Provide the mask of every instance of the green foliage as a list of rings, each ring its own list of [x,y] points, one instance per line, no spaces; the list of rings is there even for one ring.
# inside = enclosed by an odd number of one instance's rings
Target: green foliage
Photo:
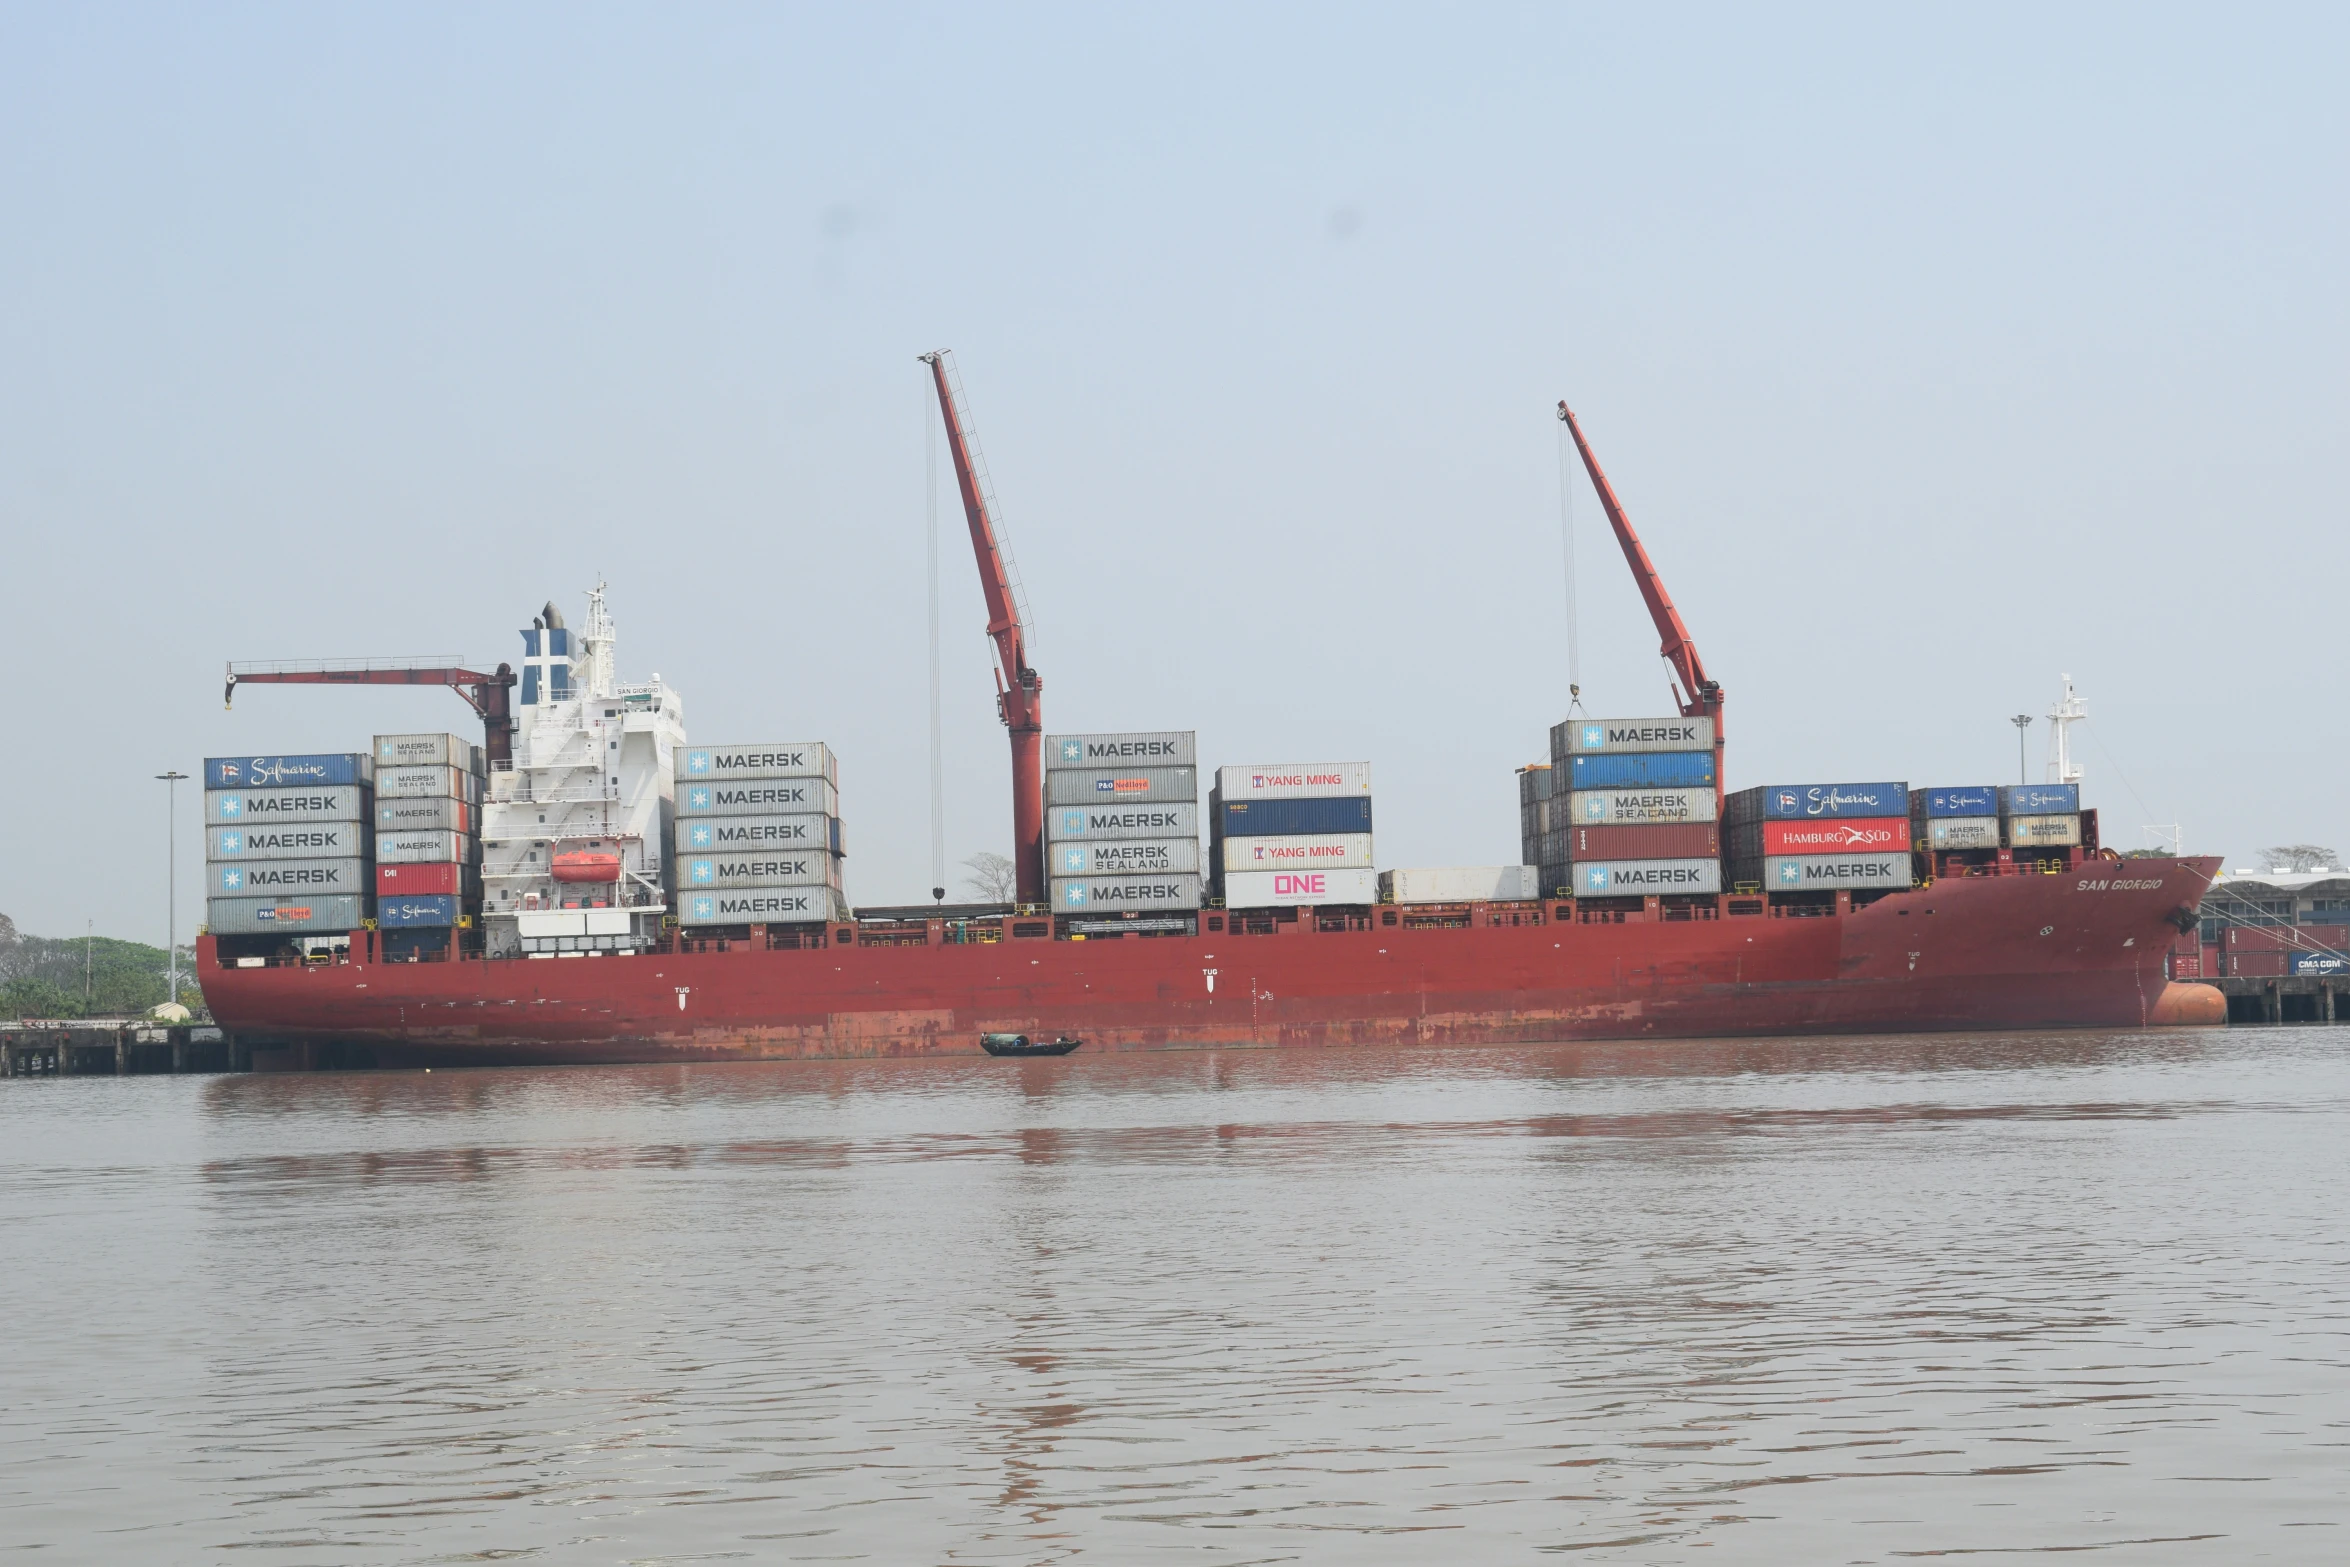
[[[45,938],[19,935],[7,916],[0,916],[0,1018],[67,1018],[91,1016],[136,1016],[169,999],[168,955],[163,948],[110,938]],[[181,1002],[200,1013],[203,1000],[194,980],[192,949],[181,949]]]

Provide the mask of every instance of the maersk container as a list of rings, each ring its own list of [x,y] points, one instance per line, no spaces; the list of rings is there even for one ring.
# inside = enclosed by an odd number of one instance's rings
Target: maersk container
[[[1581,897],[1668,894],[1712,894],[1721,891],[1721,862],[1716,858],[1688,858],[1583,862],[1567,867],[1575,896]]]
[[[1122,768],[1137,766],[1196,768],[1196,732],[1189,731],[1048,735],[1043,750],[1045,765],[1051,770]]]
[[[204,797],[207,823],[232,824],[243,822],[364,821],[368,816],[370,792],[362,786],[352,786],[206,790]]]
[[[712,817],[677,822],[675,833],[676,847],[680,853],[736,853],[783,849],[817,849],[837,856],[843,852],[839,818],[804,813],[761,817]]]
[[[1625,825],[1715,822],[1719,811],[1719,795],[1713,788],[1635,789],[1581,791],[1569,795],[1567,814],[1553,825]]]
[[[816,777],[739,782],[694,782],[677,787],[674,807],[678,816],[758,816],[811,813],[832,817],[839,815],[837,789],[830,780]]]
[[[1564,859],[1571,862],[1652,860],[1713,859],[1720,855],[1719,828],[1712,823],[1668,823],[1664,824],[1573,826],[1564,830]]]
[[[1527,901],[1542,896],[1537,867],[1530,865],[1451,867],[1397,869],[1379,873],[1376,882],[1381,902],[1400,904]]]
[[[824,886],[839,887],[841,880],[841,859],[821,850],[777,850],[751,853],[685,855],[680,859],[680,886],[692,889],[754,887]]]
[[[1717,777],[1716,760],[1713,751],[1576,755],[1565,758],[1572,792],[1637,789],[1642,787],[1697,788],[1714,786]]]
[[[482,748],[453,734],[431,734],[381,735],[374,737],[373,753],[379,768],[414,766],[450,766],[478,775],[485,772]]]
[[[2077,814],[2080,809],[2078,783],[2061,784],[2031,784],[2000,787],[1999,813],[2004,816]]]
[[[1909,790],[1905,782],[1757,786],[1732,793],[1724,802],[1724,822],[1733,824],[1762,819],[1798,819],[1832,817],[1879,818],[1908,815]]]
[[[1196,838],[1160,838],[1156,839],[1081,839],[1055,842],[1047,852],[1052,877],[1083,878],[1109,876],[1195,874],[1200,870],[1200,847]]]
[[[480,858],[480,839],[445,829],[376,834],[375,857],[381,864],[472,863]]]
[[[1047,840],[1199,837],[1200,808],[1195,801],[1178,801],[1146,804],[1105,804],[1049,807],[1046,812],[1045,828]]]
[[[427,830],[445,830],[461,832],[478,832],[480,825],[479,808],[456,798],[406,798],[392,799],[378,796],[375,812],[375,827],[380,832]]]
[[[475,867],[444,862],[433,864],[378,864],[375,873],[375,891],[379,897],[395,896],[450,895],[478,901],[481,893],[481,874]]]
[[[681,748],[674,753],[675,778],[680,781],[746,781],[793,778],[819,778],[837,786],[837,762],[829,747],[819,741]]]
[[[1924,820],[1924,847],[1937,852],[2002,848],[1999,819],[1995,816],[1968,816],[1964,817],[1931,817]]]
[[[1369,796],[1325,798],[1265,799],[1220,802],[1214,823],[1219,837],[1274,835],[1366,834],[1372,830],[1372,803]]]
[[[1051,907],[1058,913],[1115,912],[1130,910],[1183,911],[1199,909],[1202,903],[1201,878],[1196,874],[1077,878],[1054,877],[1050,885]]]
[[[1553,760],[1579,754],[1687,752],[1713,752],[1716,747],[1715,721],[1709,718],[1604,719],[1575,718],[1554,726],[1551,732]]]
[[[377,897],[375,918],[380,929],[391,929],[453,927],[463,911],[458,897],[444,894],[401,894]]]
[[[213,863],[207,867],[208,892],[212,897],[243,898],[292,894],[305,896],[335,894],[358,896],[371,891],[370,867],[363,859],[348,857],[330,859],[257,861],[249,863]]]
[[[1229,872],[1223,878],[1224,901],[1228,908],[1357,905],[1377,903],[1379,892],[1377,871],[1369,869],[1346,870],[1292,870]]]
[[[1227,806],[1243,802],[1370,795],[1371,789],[1371,766],[1368,762],[1307,764],[1297,763],[1228,766],[1218,770],[1217,791]]]
[[[823,886],[734,890],[688,891],[680,894],[679,922],[684,926],[813,923],[826,922],[847,917],[846,900],[838,890]]]
[[[258,823],[249,825],[219,826],[206,829],[206,859],[214,861],[249,861],[275,859],[359,858],[368,854],[367,831],[363,822]]]
[[[1997,785],[1912,789],[1908,814],[1912,817],[1930,819],[1947,817],[1960,818],[1999,815],[1999,789]]]
[[[2007,846],[2014,848],[2078,846],[2082,841],[2081,818],[2076,814],[2066,815],[2013,815],[2005,819]]]
[[[367,900],[352,893],[294,897],[214,897],[207,903],[206,924],[212,935],[301,934],[341,933],[359,929],[367,917]]]
[[[206,758],[204,765],[204,784],[207,789],[278,788],[372,784],[374,775],[372,757],[366,753],[291,754]]]
[[[1911,822],[1907,817],[1751,821],[1730,829],[1729,852],[1734,859],[1755,859],[1780,855],[1839,854],[1909,852],[1912,846]]]
[[[384,767],[377,772],[375,791],[378,806],[395,798],[422,799],[452,798],[474,805],[480,804],[482,781],[480,777],[461,768],[443,765]]]
[[[1770,856],[1761,862],[1759,878],[1739,874],[1750,862],[1738,862],[1733,869],[1734,880],[1758,880],[1768,891],[1907,888],[1912,885],[1912,860],[1907,852],[1853,855]]]
[[[1226,836],[1220,842],[1222,869],[1225,873],[1290,869],[1359,869],[1373,867],[1373,836],[1367,833],[1351,834],[1246,835]]]
[[[1197,802],[1197,769],[1192,767],[1136,767],[1119,769],[1050,770],[1046,776],[1046,800],[1052,806],[1180,801]]]
[[[1520,804],[1527,805],[1551,798],[1554,792],[1554,779],[1558,770],[1548,763],[1535,763],[1518,769]]]

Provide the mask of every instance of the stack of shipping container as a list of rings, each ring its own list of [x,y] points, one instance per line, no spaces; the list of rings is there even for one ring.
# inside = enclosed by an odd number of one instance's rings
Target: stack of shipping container
[[[2033,850],[2079,848],[2084,842],[2078,783],[2003,786],[1998,793],[2003,845],[2017,858],[2029,859]]]
[[[204,761],[208,930],[219,937],[341,935],[360,928],[371,915],[371,852],[372,758],[363,752],[211,758]]]
[[[1913,884],[1910,790],[1904,782],[1755,787],[1730,794],[1724,801],[1723,821],[1732,889],[1755,889],[1772,893],[1905,890]]]
[[[377,735],[374,739],[375,782],[373,820],[374,893],[384,956],[393,960],[446,949],[453,929],[472,923],[481,911],[481,810],[485,775],[481,748],[452,734]]]
[[[1051,736],[1045,741],[1045,846],[1052,912],[1061,916],[1195,912],[1202,904],[1195,732],[1173,731]]]
[[[1221,768],[1210,800],[1212,888],[1229,909],[1373,904],[1379,894],[1373,856],[1371,765],[1360,762],[1335,764],[1277,764]]]
[[[1911,791],[1909,805],[1915,876],[1941,876],[1951,864],[1966,865],[1994,859],[2002,844],[2000,829],[2000,791],[1995,785],[1922,788]]]
[[[2350,972],[2350,925],[2303,923],[2268,926],[2226,925],[2220,933],[2217,963],[2221,976],[2239,978],[2279,978],[2295,976],[2330,976]]]
[[[1568,888],[1579,897],[1717,893],[1721,891],[1720,794],[1715,725],[1710,718],[1610,720],[1571,718],[1552,728],[1547,825],[1532,848],[1542,886],[1550,892]]]
[[[823,742],[679,748],[676,753],[675,828],[678,920],[685,927],[811,923],[846,918],[836,760]]]

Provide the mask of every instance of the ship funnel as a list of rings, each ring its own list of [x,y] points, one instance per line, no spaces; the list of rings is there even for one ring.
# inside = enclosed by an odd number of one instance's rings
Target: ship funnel
[[[559,630],[565,628],[565,623],[561,614],[551,599],[545,606],[543,612],[543,619],[547,628]]]

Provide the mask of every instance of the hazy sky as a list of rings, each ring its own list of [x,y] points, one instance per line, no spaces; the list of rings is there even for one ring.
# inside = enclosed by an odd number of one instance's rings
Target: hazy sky
[[[1554,401],[1573,401],[1728,698],[1729,782],[2012,780],[2016,712],[2044,713],[2069,670],[2090,704],[2086,791],[2116,843],[2175,819],[2197,850],[2345,839],[2340,610],[2345,543],[2345,13],[2337,8],[1598,9],[299,7],[0,7],[0,646],[11,674],[0,907],[32,933],[163,934],[164,770],[230,751],[360,749],[375,732],[474,727],[453,694],[250,688],[222,711],[224,660],[455,652],[511,660],[535,608],[609,577],[623,677],[665,676],[703,742],[823,738],[838,750],[853,898],[918,899],[929,884],[920,350],[956,349],[1030,598],[1049,729],[1197,728],[1204,762],[1371,759],[1383,866],[1515,861],[1515,778],[1567,704]],[[1007,769],[976,580],[951,502],[945,510],[950,857],[1009,845]],[[1666,710],[1655,640],[1588,491],[1577,495],[1586,707],[1604,717]],[[181,788],[181,930],[201,914],[197,797]]]

